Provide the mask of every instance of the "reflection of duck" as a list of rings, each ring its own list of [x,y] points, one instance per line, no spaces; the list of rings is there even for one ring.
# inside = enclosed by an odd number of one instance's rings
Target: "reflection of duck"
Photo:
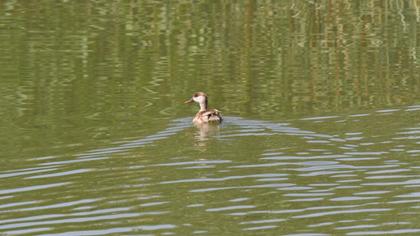
[[[217,124],[221,123],[223,119],[219,110],[215,109],[208,109],[208,98],[206,94],[202,92],[197,92],[193,94],[192,98],[186,101],[185,103],[189,103],[194,102],[198,103],[200,105],[200,109],[195,116],[192,123],[197,124],[213,123]]]
[[[201,124],[195,124],[195,128],[196,126],[198,128],[196,133],[195,138],[197,141],[202,142],[208,141],[210,137],[218,136],[219,134],[220,129],[219,125],[212,125],[207,123],[203,123]]]

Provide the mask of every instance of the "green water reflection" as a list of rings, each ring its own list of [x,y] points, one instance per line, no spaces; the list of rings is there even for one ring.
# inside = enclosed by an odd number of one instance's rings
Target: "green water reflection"
[[[165,167],[147,168],[143,166],[167,164],[174,160],[190,161],[197,157],[207,160],[229,160],[212,166],[217,173],[224,173],[226,165],[236,161],[251,164],[263,153],[279,149],[279,143],[290,145],[287,154],[304,152],[316,156],[317,149],[336,154],[363,141],[346,140],[344,146],[311,146],[299,137],[278,137],[272,140],[273,131],[262,132],[267,126],[258,126],[251,130],[234,129],[230,126],[251,127],[255,123],[230,121],[221,131],[215,130],[209,137],[192,127],[183,129],[172,138],[139,147],[94,164],[69,164],[62,170],[54,162],[71,160],[75,156],[100,148],[108,148],[155,134],[171,126],[174,121],[193,116],[196,108],[181,103],[195,91],[204,91],[210,95],[210,105],[219,108],[225,116],[274,123],[289,123],[303,130],[346,137],[346,132],[362,133],[369,137],[359,151],[380,152],[391,149],[396,150],[390,157],[397,159],[405,155],[416,155],[418,142],[416,133],[394,146],[388,143],[400,138],[401,132],[417,132],[419,120],[415,105],[420,104],[420,3],[416,0],[376,1],[147,1],[44,1],[0,1],[0,115],[1,147],[0,170],[4,178],[15,171],[45,164],[44,169],[35,169],[36,173],[50,173],[56,167],[74,177],[43,177],[26,183],[34,185],[63,184],[43,191],[44,196],[90,202],[104,209],[111,209],[124,199],[123,208],[144,197],[159,195],[165,199],[145,221],[156,223],[155,219],[178,219],[169,224],[161,223],[164,230],[190,223],[197,233],[210,221],[219,223],[206,229],[211,235],[238,231],[243,228],[241,224],[223,224],[231,216],[211,214],[220,210],[223,195],[209,193],[191,196],[190,191],[199,187],[194,184],[158,186],[142,189],[141,176],[155,183],[208,175],[207,170],[164,172]],[[110,232],[146,231],[151,229],[139,227],[135,218],[122,223],[124,227]],[[256,205],[270,200],[274,190],[255,189]],[[93,230],[93,225],[80,223],[75,227],[56,229],[55,233],[78,231],[82,228]],[[26,185],[21,177],[0,185],[3,190]],[[278,197],[266,208],[294,207],[282,197]],[[309,122],[301,119],[319,116],[339,117],[328,123]],[[30,206],[34,200],[32,194],[19,193],[16,197]],[[27,216],[23,213],[0,215],[0,221]],[[219,136],[233,135],[235,141],[220,143]],[[257,175],[265,172],[244,168],[242,174]],[[311,223],[303,220],[293,224],[295,230]],[[368,116],[357,121],[347,115],[362,114]],[[253,138],[234,136],[246,132],[256,134]],[[176,232],[187,235],[195,231],[181,228]],[[34,209],[37,215],[48,215],[48,210]],[[233,187],[220,180],[214,187]],[[192,206],[182,206],[185,198],[203,198],[187,201]],[[229,193],[230,199],[240,199],[242,194]],[[201,204],[208,204],[206,214],[202,214]],[[237,186],[251,185],[245,178]],[[292,229],[283,229],[282,234],[297,232]],[[124,189],[128,185],[137,186],[137,190]],[[383,144],[370,149],[370,142]],[[389,115],[385,109],[398,109]],[[402,149],[409,149],[404,155],[398,152]],[[250,218],[245,225],[255,225]],[[0,232],[9,232],[0,225]],[[280,218],[271,222],[283,222]]]

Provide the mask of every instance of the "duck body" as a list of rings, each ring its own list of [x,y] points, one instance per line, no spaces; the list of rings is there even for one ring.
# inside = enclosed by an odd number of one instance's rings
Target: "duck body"
[[[197,112],[193,120],[193,123],[198,124],[209,123],[213,123],[217,124],[221,123],[223,119],[219,110],[215,109],[209,109],[209,110]]]
[[[185,103],[190,103],[195,102],[199,104],[200,108],[200,109],[196,114],[193,120],[194,125],[195,124],[204,124],[209,123],[218,124],[222,122],[223,120],[222,116],[220,111],[216,109],[208,109],[208,97],[205,93],[201,92],[197,92],[193,94],[192,98],[186,101]]]

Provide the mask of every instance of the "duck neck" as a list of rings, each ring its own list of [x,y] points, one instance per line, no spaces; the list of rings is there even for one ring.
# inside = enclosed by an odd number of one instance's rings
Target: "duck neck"
[[[199,103],[200,107],[200,112],[208,110],[207,109],[207,99]]]

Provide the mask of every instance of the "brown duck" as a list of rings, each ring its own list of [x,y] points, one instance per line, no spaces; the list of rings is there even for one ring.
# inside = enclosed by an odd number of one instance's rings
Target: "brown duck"
[[[217,124],[221,123],[223,119],[219,110],[215,109],[208,109],[208,97],[205,93],[201,92],[197,92],[193,94],[192,98],[184,102],[186,103],[190,103],[195,102],[199,104],[200,108],[200,109],[196,114],[193,120],[193,124],[198,124],[213,123]]]

